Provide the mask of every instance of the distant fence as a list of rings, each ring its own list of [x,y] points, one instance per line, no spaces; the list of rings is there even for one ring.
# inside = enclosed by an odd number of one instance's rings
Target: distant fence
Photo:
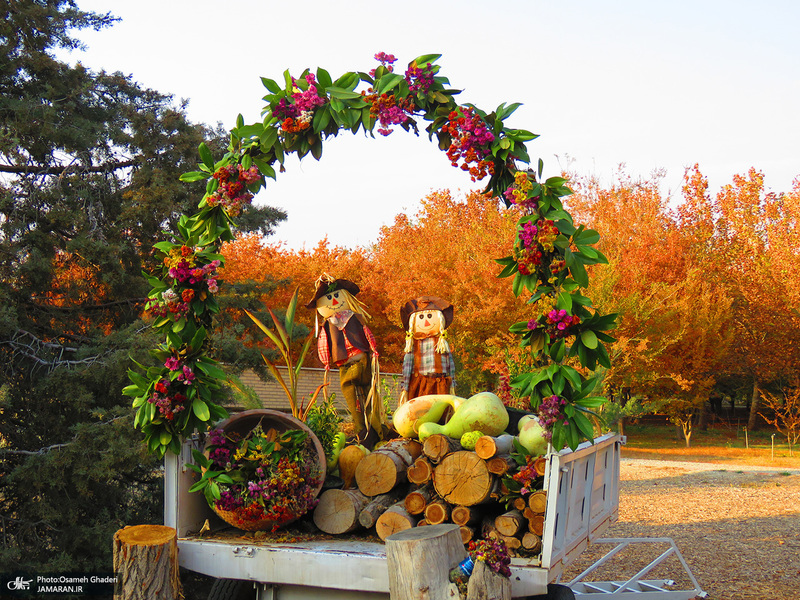
[[[244,385],[254,390],[265,408],[289,412],[290,405],[285,393],[279,383],[274,380],[264,381],[254,371],[247,370],[239,377]],[[325,370],[321,368],[302,368],[298,381],[298,398],[303,400],[305,406],[316,389],[324,380]],[[395,410],[400,393],[400,385],[401,375],[397,373],[381,373],[380,388],[381,400],[388,400],[390,409]],[[343,401],[340,387],[338,370],[332,370],[328,376],[329,385],[326,392],[330,395],[335,394],[335,405],[340,412],[347,414],[347,408]],[[277,367],[284,380],[288,382],[288,370],[284,367]],[[323,399],[322,392],[317,400]]]

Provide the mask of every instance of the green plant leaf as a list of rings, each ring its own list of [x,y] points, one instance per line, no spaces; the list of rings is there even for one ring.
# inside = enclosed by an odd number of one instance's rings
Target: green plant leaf
[[[192,404],[192,410],[196,417],[201,421],[206,422],[210,420],[210,414],[208,406],[202,399],[196,398]]]
[[[204,165],[213,171],[215,166],[212,154],[210,150],[204,142],[201,142],[198,148],[199,154],[202,161]]]
[[[593,349],[597,348],[598,340],[596,334],[591,330],[586,330],[581,333],[581,340],[584,345],[588,348],[593,350]]]

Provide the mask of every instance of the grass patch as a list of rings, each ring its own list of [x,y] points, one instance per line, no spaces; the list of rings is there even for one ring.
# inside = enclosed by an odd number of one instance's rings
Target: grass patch
[[[695,431],[692,436],[691,447],[686,448],[685,442],[677,437],[675,427],[671,425],[641,424],[643,425],[626,425],[625,432],[627,443],[622,449],[622,456],[628,458],[645,458],[655,460],[669,460],[699,462],[704,462],[716,464],[778,467],[790,469],[800,469],[800,449],[795,448],[794,456],[790,456],[787,442],[780,443],[776,435],[773,459],[771,430],[749,432],[747,438],[747,446],[743,430],[733,427],[719,426],[711,427],[706,431]]]

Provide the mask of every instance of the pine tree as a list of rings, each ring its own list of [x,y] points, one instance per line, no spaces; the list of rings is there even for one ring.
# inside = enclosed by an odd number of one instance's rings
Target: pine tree
[[[168,235],[181,215],[194,209],[203,189],[178,182],[179,173],[193,169],[198,144],[225,145],[221,132],[188,122],[183,105],[164,94],[138,86],[129,75],[93,71],[57,60],[55,50],[81,48],[74,31],[111,26],[115,18],[82,11],[70,0],[21,0],[0,3],[0,279],[0,525],[3,532],[0,562],[7,569],[110,569],[111,535],[124,524],[162,520],[160,474],[133,427],[129,400],[121,395],[131,358],[145,362],[147,351],[158,342],[140,317],[149,287],[141,272],[154,270],[152,243]],[[253,211],[242,221],[266,234],[285,214],[269,208]],[[229,332],[220,359],[239,354]]]

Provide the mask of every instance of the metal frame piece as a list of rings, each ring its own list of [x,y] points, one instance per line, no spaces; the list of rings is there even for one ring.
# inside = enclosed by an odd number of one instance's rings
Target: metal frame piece
[[[618,600],[684,600],[697,597],[706,598],[707,594],[703,592],[685,560],[671,538],[602,538],[594,540],[594,544],[617,544],[611,550],[567,584],[573,591],[577,600],[589,598],[598,598]],[[588,575],[633,544],[643,543],[658,544],[667,544],[668,548],[645,567],[625,581],[582,581]],[[668,589],[675,585],[675,581],[669,580],[642,579],[671,556],[675,556],[681,564],[693,587],[689,590],[680,590]]]

